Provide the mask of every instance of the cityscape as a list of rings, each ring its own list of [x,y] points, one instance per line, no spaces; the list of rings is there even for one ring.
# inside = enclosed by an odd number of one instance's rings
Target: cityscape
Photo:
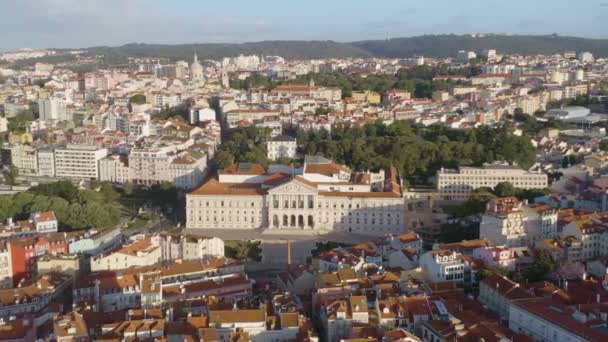
[[[394,28],[380,36],[372,25],[368,41],[340,16],[335,23],[307,22],[317,14],[286,7],[270,9],[295,26],[268,39],[266,35],[276,22],[261,17],[263,4],[247,13],[236,5],[207,4],[218,10],[234,6],[234,18],[209,18],[197,40],[160,41],[174,32],[162,14],[144,9],[144,1],[115,4],[115,21],[103,1],[41,1],[44,12],[27,13],[31,0],[6,5],[5,11],[25,22],[5,30],[11,37],[0,38],[0,342],[176,341],[235,342],[559,342],[608,341],[608,26],[586,23],[583,14],[574,14],[561,31],[542,34],[539,27],[527,25],[529,32],[503,33],[521,14],[505,4],[503,20],[465,23],[484,14],[479,1],[473,1],[460,29],[449,30],[443,14],[431,19],[432,3],[416,11],[430,22],[386,23]],[[120,10],[141,10],[120,42],[111,24],[126,17]],[[368,6],[356,1],[342,14],[356,21]],[[144,16],[168,27],[156,41]],[[81,21],[83,31],[66,32],[52,26]],[[33,25],[28,32],[23,25],[35,19],[51,26]],[[192,14],[183,13],[184,27],[191,28]],[[140,34],[142,43],[128,43],[131,36]],[[562,18],[559,7],[546,20]],[[83,22],[103,20],[107,28]],[[395,3],[395,11],[412,11]]]

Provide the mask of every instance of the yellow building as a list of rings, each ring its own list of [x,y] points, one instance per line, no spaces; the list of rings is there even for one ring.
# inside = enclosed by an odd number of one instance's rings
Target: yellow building
[[[23,133],[10,133],[9,136],[9,142],[13,144],[22,144],[20,145],[27,144],[31,144],[33,141],[33,137],[31,133],[27,133],[25,132]]]
[[[371,104],[380,104],[381,102],[381,96],[379,93],[371,91],[361,91],[357,92],[352,92],[352,96],[353,100],[360,102],[367,102]]]

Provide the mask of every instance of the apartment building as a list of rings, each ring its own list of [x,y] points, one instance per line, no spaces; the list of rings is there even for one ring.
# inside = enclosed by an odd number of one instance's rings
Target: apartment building
[[[522,209],[523,205],[516,197],[510,197],[492,200],[487,204],[486,212],[483,214],[480,225],[480,238],[489,240],[498,245],[503,245],[509,247],[515,247],[524,246],[528,244],[527,222],[528,218]]]
[[[55,149],[55,172],[57,177],[61,177],[79,179],[99,179],[99,161],[108,155],[108,150],[104,148],[99,148],[95,146],[79,145],[71,145]]]
[[[453,251],[445,250],[434,250],[422,254],[419,261],[421,267],[425,270],[427,279],[432,282],[439,282],[450,281],[463,283],[465,279],[465,269],[467,266],[462,259],[460,254]]]
[[[38,161],[36,148],[29,145],[16,144],[10,147],[10,157],[11,165],[17,168],[20,174],[25,175],[34,175],[38,173]]]
[[[556,300],[547,298],[537,300],[516,302],[510,306],[508,321],[509,329],[517,333],[525,334],[537,341],[568,342],[576,342],[605,341],[608,337],[605,331],[601,324],[592,324],[593,319],[602,320],[597,315],[593,314],[593,308],[580,308],[578,309],[564,305]]]
[[[140,267],[153,265],[161,261],[161,248],[153,242],[151,238],[145,238],[134,242],[106,255],[102,255],[91,259],[91,271],[112,270],[119,270],[134,267]]]
[[[189,235],[161,233],[153,238],[161,248],[162,252],[162,261],[182,259],[180,260],[201,260],[220,257],[224,257],[224,241],[215,237],[205,237]]]
[[[53,148],[38,148],[37,151],[37,162],[38,166],[37,173],[38,176],[49,177],[55,177],[55,154]]]
[[[13,287],[13,282],[12,277],[13,273],[12,268],[12,264],[10,247],[6,241],[2,241],[0,244],[0,289],[11,288]]]
[[[36,281],[21,287],[0,290],[0,303],[3,307],[0,311],[0,318],[7,319],[12,316],[20,318],[25,317],[29,317],[43,310],[58,296],[71,285],[73,281],[72,277],[66,274],[58,273],[51,273],[37,278]]]
[[[99,180],[102,181],[106,181],[114,183],[124,183],[130,180],[128,158],[123,156],[113,154],[99,160],[99,171],[100,175]]]
[[[462,167],[457,170],[440,169],[437,173],[436,180],[439,197],[444,200],[453,200],[464,201],[469,199],[473,190],[483,187],[493,188],[501,182],[510,182],[515,188],[530,189],[542,189],[548,187],[548,176],[542,172],[526,171],[520,168],[506,164],[485,164],[481,167]]]

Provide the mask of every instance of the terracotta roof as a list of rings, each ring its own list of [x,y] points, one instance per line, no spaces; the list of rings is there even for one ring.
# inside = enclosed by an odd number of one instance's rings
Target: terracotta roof
[[[216,324],[231,323],[247,323],[266,322],[266,314],[264,310],[260,309],[254,309],[252,310],[209,310],[209,321],[210,325]]]
[[[233,164],[229,166],[220,172],[222,174],[248,175],[266,175],[266,171],[260,164],[244,163],[240,164]]]
[[[196,190],[191,193],[191,195],[231,195],[252,196],[263,195],[267,192],[261,188],[260,184],[244,183],[221,183],[216,179],[211,179],[206,183]]]
[[[34,213],[34,220],[37,222],[43,222],[56,221],[56,217],[54,211],[48,211],[44,212]]]

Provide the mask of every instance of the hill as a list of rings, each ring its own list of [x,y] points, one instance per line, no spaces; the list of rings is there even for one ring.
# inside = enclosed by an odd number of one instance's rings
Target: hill
[[[484,49],[496,49],[501,53],[517,53],[526,55],[563,53],[564,51],[571,50],[579,51],[583,50],[592,52],[597,56],[608,56],[608,39],[593,39],[561,36],[497,35],[488,35],[481,37],[473,37],[469,35],[426,35],[416,37],[391,39],[390,41],[377,40],[353,42],[351,44],[375,56],[392,57],[409,57],[417,54],[432,57],[446,57],[455,56],[458,50],[467,50],[480,51]]]
[[[172,60],[191,60],[195,51],[200,59],[209,59],[220,60],[224,57],[243,55],[277,55],[289,59],[320,59],[331,58],[364,57],[370,56],[368,52],[351,44],[328,41],[263,41],[238,44],[185,44],[175,45],[153,44],[129,44],[118,47],[93,47],[86,50],[92,55],[98,55],[102,54],[106,56],[107,61],[123,61],[127,57],[160,57]]]
[[[495,49],[502,53],[517,53],[526,55],[563,53],[568,50],[589,51],[598,57],[608,57],[608,39],[593,39],[552,35],[546,36],[516,35],[492,35],[473,37],[469,35],[428,35],[405,38],[397,38],[389,40],[373,40],[344,43],[329,41],[267,41],[236,44],[181,44],[177,45],[132,43],[116,47],[101,46],[86,48],[88,56],[104,55],[104,59],[99,66],[125,64],[128,57],[159,57],[174,61],[181,60],[191,60],[195,51],[201,59],[209,59],[220,60],[224,57],[255,54],[260,55],[278,55],[290,60],[299,59],[314,59],[360,57],[381,57],[402,58],[420,55],[431,57],[454,57],[459,49],[478,51],[485,49]],[[12,64],[16,67],[30,66],[37,62],[59,63],[76,60],[76,56],[61,54],[59,55],[21,61]]]

